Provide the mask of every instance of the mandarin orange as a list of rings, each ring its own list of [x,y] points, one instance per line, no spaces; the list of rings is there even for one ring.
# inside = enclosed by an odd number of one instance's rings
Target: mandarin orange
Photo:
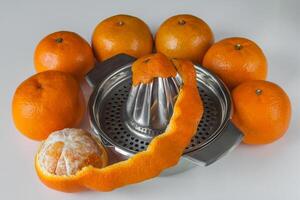
[[[76,187],[66,187],[66,184],[62,184],[64,183],[54,185],[51,182],[51,178],[57,176],[61,177],[66,176],[73,176],[79,171],[83,168],[88,166],[92,166],[96,168],[101,168],[107,166],[108,159],[106,151],[104,147],[98,141],[98,143],[93,139],[89,133],[81,129],[67,128],[62,130],[56,131],[50,134],[48,138],[42,143],[36,156],[35,164],[38,175],[42,182],[51,187],[68,192],[74,192],[82,189],[80,186]]]
[[[230,89],[232,89],[241,83],[246,81],[253,80],[265,80],[267,75],[267,61],[265,56],[263,52],[257,44],[250,40],[245,38],[233,37],[235,38],[230,38],[224,39],[214,44],[207,52],[204,57],[203,62],[203,66],[207,68],[219,76],[225,83]]]
[[[156,34],[155,39],[156,50],[162,53],[171,58],[175,58],[186,59],[193,61],[195,63],[201,63],[204,55],[209,48],[214,42],[214,37],[212,32],[209,26],[201,19],[197,17],[190,15],[176,15],[166,20],[159,28]]]
[[[100,22],[96,27],[93,33],[92,40],[92,46],[96,57],[98,61],[102,61],[107,59],[117,54],[124,53],[137,58],[143,56],[152,52],[153,42],[152,36],[150,30],[147,25],[143,21],[136,17],[127,15],[117,15],[108,18]]]
[[[14,94],[12,104],[12,113],[14,122],[17,129],[26,136],[35,140],[41,140],[46,139],[49,134],[53,131],[62,129],[68,127],[73,127],[79,125],[84,115],[85,109],[85,105],[82,91],[78,82],[73,76],[64,72],[56,71],[50,70],[52,71],[45,71],[32,76],[19,85]]]
[[[51,34],[42,39],[37,46],[34,53],[34,62],[36,71],[40,72],[48,70],[56,70],[70,73],[75,76],[78,80],[82,80],[86,73],[94,67],[95,61],[92,50],[89,44],[82,37],[77,34],[73,32],[65,31],[60,31]]]
[[[256,80],[245,82],[236,87],[232,92],[232,97],[234,105],[234,113],[232,119],[234,123],[245,135],[243,142],[249,144],[263,144],[270,143],[282,137],[288,128],[291,116],[291,106],[289,98],[285,91],[277,85],[267,81]]]

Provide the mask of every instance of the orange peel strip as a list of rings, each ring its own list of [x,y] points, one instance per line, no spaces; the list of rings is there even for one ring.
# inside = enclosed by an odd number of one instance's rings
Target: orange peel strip
[[[190,61],[178,60],[174,60],[172,66],[174,70],[167,71],[163,69],[164,63],[168,63],[160,55],[160,59],[165,61],[150,62],[153,63],[148,65],[147,70],[141,70],[142,65],[136,64],[146,58],[141,58],[134,63],[133,72],[133,77],[134,83],[146,83],[158,76],[168,77],[176,75],[176,68],[183,81],[183,84],[180,90],[175,104],[173,113],[166,131],[153,139],[146,150],[138,153],[127,160],[100,169],[90,166],[86,167],[79,171],[75,175],[69,176],[59,176],[48,174],[42,171],[37,161],[35,162],[37,171],[40,178],[46,185],[54,189],[67,192],[72,192],[79,191],[85,188],[100,191],[110,191],[120,187],[144,181],[157,176],[165,169],[173,166],[177,164],[185,148],[190,142],[196,132],[198,124],[203,114],[203,105],[197,87],[195,70],[193,65]],[[147,56],[151,61],[157,54]],[[147,71],[151,68],[157,68],[155,70]]]
[[[158,77],[168,78],[169,77],[175,77],[177,73],[176,69],[175,69],[173,64],[164,54],[160,53],[155,53],[157,54],[152,54],[144,56],[134,62],[132,66],[132,70],[133,74],[132,81],[134,86],[139,84],[140,83],[147,83],[151,82],[153,78]]]

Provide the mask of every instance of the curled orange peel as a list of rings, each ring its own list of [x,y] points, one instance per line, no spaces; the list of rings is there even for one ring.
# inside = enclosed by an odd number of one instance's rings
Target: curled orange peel
[[[160,77],[166,78],[171,77],[175,77],[177,73],[177,72],[171,60],[168,59],[164,54],[160,53],[155,53],[157,54],[152,54],[144,56],[134,62],[132,66],[133,77],[132,78],[133,85],[137,85],[140,83],[147,83],[151,82],[153,78]]]
[[[35,164],[38,175],[44,184],[51,188],[66,192],[74,192],[89,189],[100,191],[110,191],[127,185],[141,182],[157,176],[165,169],[173,166],[177,164],[186,147],[190,142],[196,132],[198,124],[203,114],[203,105],[197,88],[196,73],[193,65],[190,61],[178,60],[171,61],[172,67],[168,63],[167,71],[163,66],[170,61],[164,55],[160,54],[157,60],[158,53],[138,59],[133,65],[133,84],[146,83],[157,77],[168,77],[175,76],[177,71],[183,80],[183,84],[180,90],[175,104],[173,113],[168,126],[164,133],[154,138],[148,146],[147,150],[138,153],[126,160],[100,169],[90,166],[85,167],[79,171],[75,175],[67,176],[59,176],[48,173],[42,170],[36,158]],[[150,59],[146,63],[146,71],[143,67],[146,62],[140,62],[146,59]]]

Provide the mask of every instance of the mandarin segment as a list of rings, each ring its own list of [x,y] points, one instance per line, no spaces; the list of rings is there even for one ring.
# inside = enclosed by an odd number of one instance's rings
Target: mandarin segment
[[[39,158],[40,165],[50,173],[52,174],[56,174],[57,166],[57,162],[60,158],[63,150],[64,144],[64,142],[60,141],[57,142],[49,144],[48,143],[46,148],[45,145],[47,144],[43,144]]]

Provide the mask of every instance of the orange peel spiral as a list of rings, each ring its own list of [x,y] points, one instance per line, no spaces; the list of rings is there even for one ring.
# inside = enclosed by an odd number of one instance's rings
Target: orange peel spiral
[[[173,113],[166,131],[153,139],[146,150],[138,153],[131,157],[127,160],[116,163],[103,168],[98,168],[91,166],[84,167],[74,175],[66,176],[60,176],[44,173],[36,159],[35,164],[38,175],[43,183],[49,187],[58,190],[66,192],[74,192],[89,189],[100,191],[110,191],[128,185],[141,182],[158,176],[162,171],[177,164],[186,147],[190,142],[196,132],[198,124],[203,114],[203,104],[198,91],[196,79],[196,73],[193,65],[190,61],[180,60],[170,60],[162,54],[153,54],[141,58],[133,63],[133,84],[146,83],[157,76],[168,77],[175,76],[177,71],[182,78],[183,84],[180,90],[175,104]],[[147,58],[150,61],[144,62]]]

